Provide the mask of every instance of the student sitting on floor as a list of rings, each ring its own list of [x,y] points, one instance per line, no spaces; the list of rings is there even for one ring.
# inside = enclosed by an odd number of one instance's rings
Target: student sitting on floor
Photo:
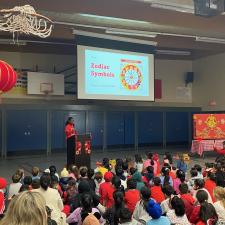
[[[130,211],[132,214],[134,210],[137,203],[140,199],[140,192],[136,189],[137,185],[136,179],[135,181],[133,178],[132,178],[127,181],[127,186],[128,190],[125,192],[125,196],[124,200],[127,207]]]
[[[154,177],[153,180],[154,185],[155,186],[151,187],[151,196],[157,203],[161,203],[164,199],[165,201],[165,197],[162,191],[161,182],[160,178],[158,177]]]

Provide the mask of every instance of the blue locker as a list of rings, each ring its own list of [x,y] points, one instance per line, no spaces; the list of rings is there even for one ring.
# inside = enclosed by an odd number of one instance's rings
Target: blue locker
[[[124,124],[124,116],[123,112],[108,112],[107,115],[107,146],[119,145],[123,145],[125,141],[125,137],[124,132],[125,129]]]
[[[134,145],[135,141],[135,113],[133,112],[124,112],[124,119],[125,127],[124,125],[125,133],[125,139],[124,144],[127,145]]]
[[[53,112],[52,113],[52,135],[51,139],[52,145],[52,149],[64,149],[66,146],[66,139],[64,131],[65,125],[64,116],[65,118],[65,112],[63,111],[55,111]]]
[[[188,127],[189,119],[188,120],[189,115],[188,112],[167,112],[166,115],[166,139],[167,143],[188,143],[188,141],[189,125]]]
[[[138,141],[139,145],[152,144],[162,144],[163,140],[163,113],[161,112],[138,112]]]
[[[92,136],[92,145],[93,147],[98,146],[98,147],[103,146],[103,141],[104,123],[104,113],[102,112],[98,112],[96,112],[92,111],[88,112],[88,128],[87,132],[90,132]]]
[[[11,110],[6,112],[7,118],[7,149],[9,152],[13,151],[36,150],[46,150],[47,144],[47,115],[46,111],[23,110]]]

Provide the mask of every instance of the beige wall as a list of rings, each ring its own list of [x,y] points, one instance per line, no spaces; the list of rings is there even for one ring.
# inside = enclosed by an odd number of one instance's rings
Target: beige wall
[[[176,99],[176,87],[180,86],[184,86],[184,76],[186,72],[192,71],[192,61],[184,60],[159,60],[155,59],[155,79],[162,79],[162,91],[163,91],[161,100],[156,100],[156,103],[149,103],[149,105],[166,106],[190,106],[192,105],[190,100],[180,99]],[[35,70],[37,64],[39,71],[49,72],[53,72],[54,64],[56,67],[56,71],[63,69],[75,64],[75,55],[62,55],[44,54],[22,53],[4,52],[0,52],[0,59],[5,60],[16,68]]]
[[[184,60],[156,60],[155,63],[155,78],[157,79],[161,79],[162,81],[162,100],[159,101],[162,102],[175,102],[190,103],[193,101],[186,99],[178,99],[176,96],[176,88],[179,87],[184,87],[185,85],[184,78],[186,73],[188,72],[192,72],[192,61]]]
[[[195,74],[193,89],[193,103],[201,106],[205,110],[225,110],[225,90],[224,86],[225,82],[225,53],[221,54],[207,57],[193,61],[193,70]],[[213,100],[216,102],[216,106],[209,106],[209,102]]]

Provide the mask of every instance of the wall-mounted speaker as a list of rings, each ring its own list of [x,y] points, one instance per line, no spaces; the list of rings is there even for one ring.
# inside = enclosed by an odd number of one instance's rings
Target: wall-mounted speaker
[[[187,72],[185,76],[185,83],[186,85],[190,83],[193,83],[194,79],[194,72]]]

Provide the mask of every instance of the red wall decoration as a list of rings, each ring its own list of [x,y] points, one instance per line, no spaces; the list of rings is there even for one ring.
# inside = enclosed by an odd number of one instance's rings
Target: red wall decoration
[[[16,83],[17,79],[17,75],[12,66],[5,62],[0,60],[0,93],[9,91],[9,90],[13,88]]]
[[[193,133],[194,139],[225,139],[225,114],[194,114],[193,117],[193,125],[194,131]]]
[[[158,79],[155,79],[155,99],[161,99],[162,97],[162,80]]]

